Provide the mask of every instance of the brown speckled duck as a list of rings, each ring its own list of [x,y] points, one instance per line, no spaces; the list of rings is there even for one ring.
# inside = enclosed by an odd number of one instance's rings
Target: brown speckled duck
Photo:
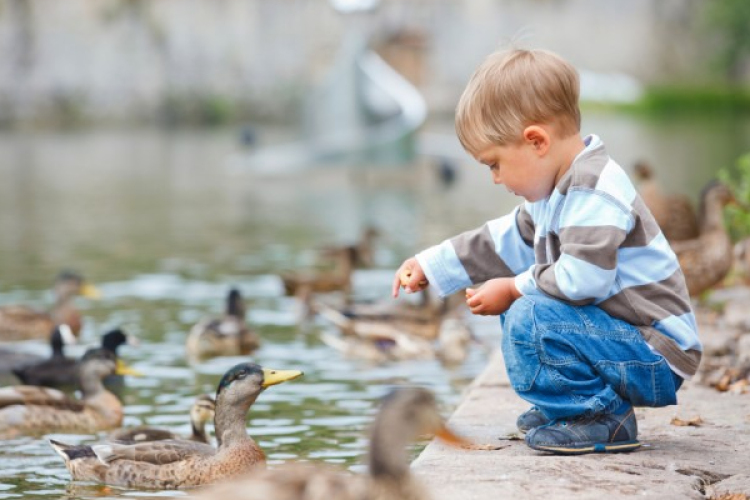
[[[52,432],[87,433],[118,427],[122,423],[123,411],[121,403],[117,397],[105,389],[102,382],[103,378],[116,372],[116,361],[110,353],[100,348],[91,349],[83,356],[80,371],[80,384],[82,395],[80,400],[70,398],[64,393],[55,389],[24,385],[0,388],[0,437],[7,439],[20,435],[33,435]]]
[[[450,444],[458,445],[465,442],[446,428],[438,410],[434,395],[426,389],[412,387],[397,389],[384,399],[370,432],[370,443],[368,457],[368,474],[356,475],[330,466],[307,464],[282,465],[277,468],[258,471],[242,479],[225,483],[208,488],[190,497],[196,500],[224,500],[228,498],[235,500],[307,500],[312,499],[361,500],[422,500],[430,498],[427,491],[411,473],[405,449],[409,442],[426,433],[433,433]]]
[[[374,242],[379,236],[379,231],[373,227],[367,227],[357,243],[350,245],[331,245],[319,249],[318,254],[321,264],[319,269],[307,269],[282,273],[281,277],[286,295],[299,297],[305,299],[314,293],[324,293],[336,291],[342,291],[348,296],[351,292],[351,279],[354,269],[372,267],[374,263]]]
[[[57,324],[67,324],[75,335],[78,336],[82,325],[82,319],[72,300],[79,294],[88,298],[98,298],[100,294],[96,288],[84,281],[80,274],[70,271],[63,271],[56,278],[53,289],[55,303],[50,311],[41,311],[25,305],[7,305],[0,308],[0,340],[21,340],[38,338],[45,339]]]
[[[348,295],[351,291],[351,277],[354,269],[355,251],[351,248],[333,252],[326,252],[331,258],[330,268],[324,269],[304,270],[282,273],[281,277],[286,295],[302,297],[306,297],[313,293],[324,293],[336,291],[342,291]]]
[[[662,191],[654,177],[653,169],[646,163],[641,161],[634,164],[634,174],[640,196],[653,215],[665,236],[670,242],[694,239],[699,236],[699,224],[696,212],[689,198],[685,195],[667,194]]]
[[[212,483],[246,473],[265,464],[265,455],[258,445],[246,432],[245,421],[248,411],[262,391],[271,386],[302,376],[300,371],[282,371],[263,368],[253,363],[241,363],[230,369],[219,382],[216,397],[215,424],[214,428],[218,446],[184,440],[171,440],[147,442],[129,445],[112,443],[89,446],[73,446],[50,440],[51,446],[63,459],[74,480],[91,481],[132,488],[165,489],[187,488]]]
[[[720,183],[711,183],[704,190],[701,197],[702,201],[702,220],[700,236],[690,240],[674,242],[671,245],[678,258],[687,283],[688,291],[691,296],[697,296],[714,286],[722,281],[732,267],[734,255],[732,242],[724,224],[723,210],[726,205],[735,201],[733,194],[729,187]]]
[[[108,440],[114,441],[125,444],[132,444],[149,441],[154,441],[174,439],[184,439],[197,442],[209,443],[209,438],[206,429],[206,424],[214,420],[215,410],[215,400],[209,395],[200,395],[193,404],[190,411],[191,430],[191,434],[185,437],[178,435],[171,431],[165,429],[147,426],[141,426],[133,428],[129,428],[117,429],[108,435]]]
[[[402,302],[351,304],[339,309],[320,301],[310,300],[310,309],[337,327],[342,334],[337,336],[326,332],[320,338],[328,345],[342,352],[345,356],[377,363],[410,359],[431,359],[436,357],[448,364],[461,363],[468,353],[468,346],[473,337],[470,328],[464,319],[465,305],[460,296],[455,295],[449,299],[433,303],[424,291],[424,302],[418,305]]]
[[[246,314],[242,295],[238,289],[232,288],[227,295],[225,312],[223,316],[216,318],[207,318],[198,322],[189,332],[186,343],[187,353],[193,358],[202,359],[217,356],[245,355],[258,348],[260,344],[260,336],[247,325],[245,318]]]

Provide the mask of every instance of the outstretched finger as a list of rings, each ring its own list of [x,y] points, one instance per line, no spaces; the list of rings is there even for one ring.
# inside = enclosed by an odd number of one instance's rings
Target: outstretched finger
[[[398,297],[401,286],[401,280],[399,276],[399,275],[398,271],[394,277],[394,279],[392,285],[392,295],[395,299],[396,298]]]

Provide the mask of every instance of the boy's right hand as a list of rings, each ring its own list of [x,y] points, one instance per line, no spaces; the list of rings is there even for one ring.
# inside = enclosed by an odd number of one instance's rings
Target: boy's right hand
[[[407,293],[412,293],[424,290],[429,284],[423,271],[416,258],[412,257],[403,262],[397,271],[394,278],[392,289],[392,293],[393,297],[398,297],[400,288],[404,288]]]

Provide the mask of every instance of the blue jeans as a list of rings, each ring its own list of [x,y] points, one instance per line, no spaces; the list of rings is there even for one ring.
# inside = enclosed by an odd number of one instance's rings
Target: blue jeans
[[[500,318],[503,330],[502,348],[509,378],[514,389],[521,397],[539,408],[545,416],[553,420],[615,411],[625,400],[634,406],[664,406],[676,404],[676,392],[683,380],[672,372],[664,357],[652,351],[634,326],[624,321],[613,318],[597,306],[573,306],[543,295],[530,295],[519,298]]]

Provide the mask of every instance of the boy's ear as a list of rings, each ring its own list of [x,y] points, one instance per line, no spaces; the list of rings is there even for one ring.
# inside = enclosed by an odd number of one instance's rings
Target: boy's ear
[[[543,127],[536,125],[530,125],[523,130],[523,137],[525,142],[533,147],[538,154],[545,155],[550,146],[550,137],[547,131]]]

